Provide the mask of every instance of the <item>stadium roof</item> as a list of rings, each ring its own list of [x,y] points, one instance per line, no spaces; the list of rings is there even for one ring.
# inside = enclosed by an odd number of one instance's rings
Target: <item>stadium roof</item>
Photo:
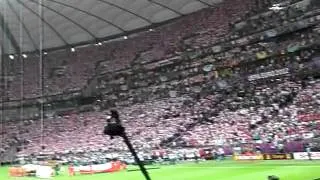
[[[19,54],[19,52],[31,52],[39,50],[40,42],[40,34],[43,34],[43,49],[47,50],[98,42],[122,36],[158,25],[168,20],[182,16],[216,4],[223,0],[0,0],[0,31],[1,49],[4,54]]]

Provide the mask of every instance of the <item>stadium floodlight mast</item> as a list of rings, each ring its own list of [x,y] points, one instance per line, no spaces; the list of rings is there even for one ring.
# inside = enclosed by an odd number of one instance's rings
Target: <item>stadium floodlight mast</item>
[[[115,110],[111,110],[111,118],[107,119],[107,124],[104,128],[104,132],[102,132],[106,135],[109,135],[111,138],[112,140],[115,136],[119,136],[123,138],[125,143],[127,146],[139,167],[146,180],[151,180],[151,179],[148,172],[139,158],[129,139],[126,134],[125,129],[122,125],[120,120],[118,112]]]

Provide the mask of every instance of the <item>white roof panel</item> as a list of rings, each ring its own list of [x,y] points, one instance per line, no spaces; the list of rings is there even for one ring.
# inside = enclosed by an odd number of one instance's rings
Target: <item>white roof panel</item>
[[[9,31],[5,33],[1,28],[1,33],[5,34],[5,41],[1,41],[1,45],[4,49],[6,54],[18,53],[20,48],[24,52],[30,52],[39,50],[40,32],[39,26],[43,27],[44,49],[50,49],[88,43],[113,38],[117,35],[125,35],[136,29],[147,28],[155,23],[160,23],[183,15],[188,14],[221,2],[223,0],[2,0],[0,3],[0,16],[2,16],[5,22],[4,24]]]

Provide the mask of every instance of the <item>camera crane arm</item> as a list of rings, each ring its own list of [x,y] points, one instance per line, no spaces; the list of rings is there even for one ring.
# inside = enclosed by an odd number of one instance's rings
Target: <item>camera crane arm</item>
[[[112,138],[115,136],[119,136],[123,138],[124,141],[139,167],[146,180],[151,180],[151,179],[148,172],[139,158],[127,135],[124,128],[121,123],[118,112],[115,110],[111,110],[111,119],[107,120],[107,126],[105,126],[104,130],[104,134],[107,135],[108,135]]]

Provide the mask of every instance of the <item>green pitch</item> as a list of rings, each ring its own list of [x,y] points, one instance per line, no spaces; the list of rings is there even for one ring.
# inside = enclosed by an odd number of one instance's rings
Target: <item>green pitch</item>
[[[320,177],[320,161],[293,161],[270,161],[248,162],[237,162],[233,161],[215,162],[202,162],[198,164],[192,163],[187,163],[178,165],[166,166],[160,166],[160,169],[154,169],[149,171],[150,174],[153,180],[266,180],[267,175],[275,175],[279,176],[281,180],[313,180]],[[137,171],[133,171],[129,172],[125,171],[126,172],[121,172],[109,174],[81,175],[77,175],[73,177],[69,177],[65,171],[60,176],[52,178],[56,180],[144,180],[143,176]],[[20,179],[23,180],[33,180],[37,178],[12,178],[8,177],[8,171],[7,167],[2,167],[0,170],[0,180]],[[131,169],[137,167],[128,167]]]

